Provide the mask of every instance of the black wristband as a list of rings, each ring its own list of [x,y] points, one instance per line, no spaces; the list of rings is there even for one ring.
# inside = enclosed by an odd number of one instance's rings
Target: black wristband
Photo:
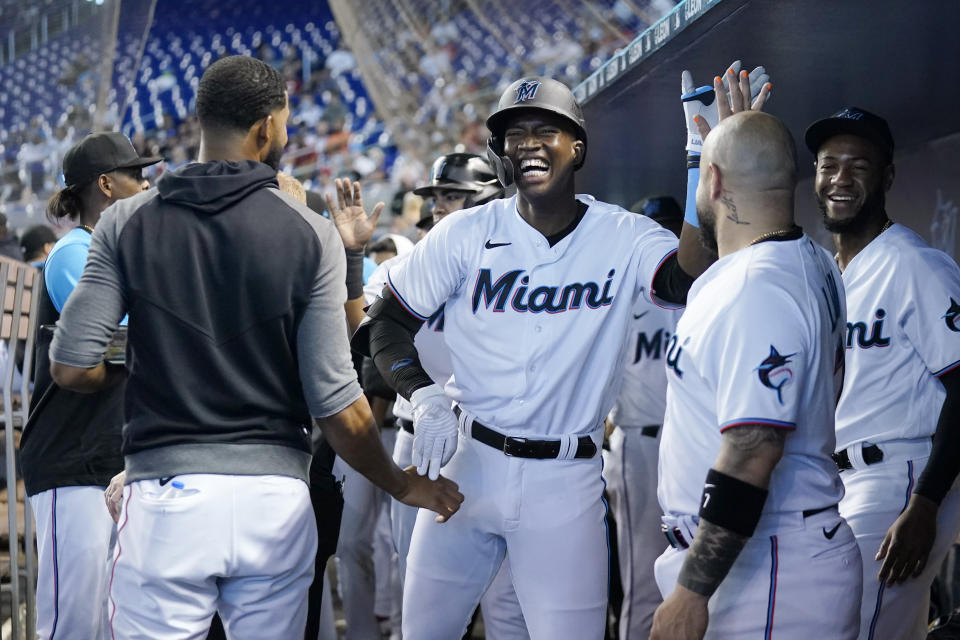
[[[723,473],[711,468],[708,472],[703,491],[699,516],[713,524],[724,528],[745,537],[752,536],[759,521],[768,491]]]
[[[351,299],[360,298],[363,294],[363,268],[364,250],[345,249],[347,263],[346,276],[347,298]]]
[[[686,158],[686,164],[688,169],[693,168],[699,168],[700,164],[700,154],[688,154]]]

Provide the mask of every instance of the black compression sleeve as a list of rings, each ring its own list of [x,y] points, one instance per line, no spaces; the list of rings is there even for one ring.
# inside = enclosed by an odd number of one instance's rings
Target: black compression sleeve
[[[653,285],[653,292],[656,297],[669,303],[685,305],[688,292],[695,278],[686,273],[679,264],[677,254],[674,253],[661,265],[654,278]]]
[[[346,256],[347,270],[346,276],[347,296],[349,300],[361,297],[363,294],[363,262],[364,254],[363,250],[357,250],[345,249]]]
[[[368,310],[369,351],[378,370],[387,384],[407,400],[415,390],[434,383],[422,367],[414,342],[414,336],[422,324],[421,320],[415,318],[405,310],[389,289],[385,288],[382,298]]]
[[[939,504],[950,489],[960,469],[960,367],[940,377],[940,381],[945,386],[946,396],[940,414],[931,452],[927,465],[920,477],[915,492]]]

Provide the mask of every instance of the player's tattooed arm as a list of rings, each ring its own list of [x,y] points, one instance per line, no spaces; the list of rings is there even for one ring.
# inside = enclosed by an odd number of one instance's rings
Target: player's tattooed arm
[[[711,597],[726,576],[748,540],[748,537],[739,535],[723,527],[701,520],[695,539],[688,552],[678,578],[678,584],[702,596]]]
[[[782,455],[787,431],[769,426],[748,424],[731,428],[724,432],[721,451],[708,477],[698,531],[685,560],[678,579],[679,584],[696,593],[708,597],[712,595],[724,579],[750,537],[760,516],[772,472]]]

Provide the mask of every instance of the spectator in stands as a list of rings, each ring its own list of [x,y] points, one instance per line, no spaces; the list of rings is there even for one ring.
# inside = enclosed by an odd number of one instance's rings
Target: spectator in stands
[[[48,351],[50,333],[41,328],[37,337],[35,383],[29,417],[20,445],[25,488],[37,522],[38,570],[37,593],[37,632],[41,638],[68,637],[104,640],[110,637],[107,606],[108,573],[116,527],[103,502],[103,491],[112,477],[123,469],[120,442],[123,419],[123,383],[90,395],[63,389],[50,379]],[[103,211],[114,202],[135,195],[147,187],[139,175],[143,166],[159,162],[160,158],[140,158],[129,141],[120,133],[99,133],[88,136],[64,155],[63,171],[66,187],[51,198],[46,212],[55,220],[71,219],[79,225],[55,244],[46,262],[41,282],[38,326],[53,327],[85,267],[92,233]]]
[[[297,109],[293,120],[294,124],[302,125],[311,129],[315,128],[320,120],[324,112],[323,108],[317,105],[312,95],[306,94],[301,97],[300,104]]]
[[[20,244],[23,254],[23,260],[37,268],[43,267],[48,255],[57,241],[56,235],[50,227],[45,225],[35,225],[26,230],[23,234],[20,240]]]
[[[321,118],[332,130],[342,129],[343,123],[348,113],[347,109],[343,104],[339,91],[335,91],[323,95],[325,104]]]
[[[29,187],[34,194],[42,193],[44,187],[45,171],[44,163],[47,158],[48,152],[47,146],[39,133],[34,133],[26,144],[21,147],[18,157],[21,166],[27,173],[29,177]]]
[[[19,170],[14,158],[9,156],[4,156],[3,163],[2,174],[0,177],[0,201],[11,202],[20,201],[23,195],[24,187],[19,175]]]
[[[0,211],[0,254],[4,255],[15,260],[22,261],[24,260],[23,252],[20,246],[19,242],[14,234],[9,233],[7,216]]]

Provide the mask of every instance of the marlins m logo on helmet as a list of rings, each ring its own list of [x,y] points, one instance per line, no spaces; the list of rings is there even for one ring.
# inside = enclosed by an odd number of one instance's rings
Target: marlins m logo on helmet
[[[514,104],[534,99],[541,84],[541,81],[522,81],[516,88],[516,97]]]

